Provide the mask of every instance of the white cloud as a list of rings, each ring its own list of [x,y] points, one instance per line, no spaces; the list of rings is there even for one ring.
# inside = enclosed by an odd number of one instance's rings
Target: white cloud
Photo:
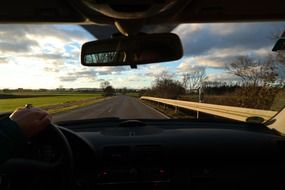
[[[263,59],[267,57],[267,56],[271,54],[271,47],[260,47],[262,48],[252,50],[250,51],[246,49],[238,48],[234,48],[214,49],[209,51],[207,55],[203,55],[191,56],[183,58],[182,63],[178,65],[177,70],[179,72],[186,72],[192,70],[196,68],[204,67],[207,68],[222,69],[229,64],[234,61],[237,57],[242,56],[248,56],[253,57],[257,59]]]
[[[143,72],[144,74],[144,76],[149,77],[154,79],[156,77],[163,72],[170,72],[174,71],[172,70],[168,67],[157,64],[152,64],[154,65],[148,65],[144,67],[145,72]]]
[[[184,59],[182,63],[179,66],[178,64],[177,71],[180,72],[185,72],[201,68],[201,67],[208,68],[220,68],[224,66],[223,63],[214,60],[207,56],[208,57],[205,57],[201,56],[203,57],[198,57],[188,58]]]
[[[228,82],[230,81],[235,82],[236,80],[236,82],[240,80],[237,76],[234,75],[227,72],[222,72],[218,73],[214,73],[206,75],[208,76],[207,80],[210,81]]]
[[[212,32],[221,36],[226,36],[232,34],[233,34],[238,30],[247,30],[250,25],[249,23],[217,23],[213,24],[209,24],[209,28]]]
[[[178,34],[180,38],[184,38],[191,37],[191,34],[198,32],[204,29],[205,28],[205,24],[182,24],[178,26],[171,32]]]

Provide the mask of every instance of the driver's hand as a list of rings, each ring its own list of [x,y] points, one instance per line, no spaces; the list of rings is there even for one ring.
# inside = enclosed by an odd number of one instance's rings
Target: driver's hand
[[[45,111],[41,109],[37,108],[20,108],[16,110],[10,115],[10,119],[16,122],[23,132],[26,137],[31,137],[37,134],[47,127],[51,122],[51,116]]]

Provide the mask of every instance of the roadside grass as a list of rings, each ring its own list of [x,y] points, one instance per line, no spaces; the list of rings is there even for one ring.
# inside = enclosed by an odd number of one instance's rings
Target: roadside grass
[[[60,94],[52,94],[46,93],[48,94],[29,93],[31,94],[12,94],[14,98],[4,98],[0,99],[0,112],[10,112],[16,109],[17,108],[22,107],[26,104],[33,104],[33,106],[38,107],[42,107],[53,106],[54,104],[54,110],[60,110],[59,108],[66,110],[75,107],[77,108],[79,105],[83,105],[95,103],[97,101],[103,97],[100,93],[89,94],[80,93]],[[61,106],[57,107],[56,105],[63,105],[66,104],[70,104],[70,106]],[[48,111],[53,112],[52,109]],[[86,100],[87,101],[82,101],[82,100]]]
[[[168,116],[169,118],[174,119],[189,119],[194,120],[198,118],[201,119],[220,121],[235,121],[230,119],[229,119],[200,112],[199,113],[197,116],[197,111],[185,109],[183,108],[177,108],[177,110],[176,111],[174,106],[160,104],[153,102],[145,100],[141,100],[143,103],[148,105],[162,113]]]
[[[100,98],[93,99],[89,99],[83,103],[71,106],[70,106],[59,108],[51,109],[47,111],[51,114],[54,114],[58,113],[65,112],[75,109],[76,109],[87,106],[97,103],[104,100],[108,99],[110,97],[98,97]]]
[[[271,107],[271,110],[274,110],[278,111],[284,108],[285,104],[285,92],[280,92],[282,93],[277,94],[275,98],[274,99],[273,103]]]
[[[204,99],[204,103],[205,103],[230,106],[241,107],[239,101],[236,101],[240,98],[239,97],[232,95],[205,95]],[[285,92],[279,92],[274,98],[274,100],[271,105],[270,105],[268,110],[277,111],[281,110],[285,105]],[[178,99],[181,100],[193,102],[198,102],[199,99],[198,96],[194,95],[187,95],[179,97],[181,98]],[[250,108],[252,107],[242,106],[246,108]],[[256,109],[258,108],[254,108],[252,109]]]

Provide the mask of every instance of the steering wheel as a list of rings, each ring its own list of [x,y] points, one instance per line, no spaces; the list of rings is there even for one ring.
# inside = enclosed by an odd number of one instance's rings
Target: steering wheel
[[[73,156],[71,148],[64,134],[60,131],[60,127],[59,127],[54,124],[50,124],[50,126],[44,131],[39,135],[52,139],[53,143],[57,145],[56,149],[60,152],[60,156],[51,162],[44,161],[24,158],[13,158],[8,160],[0,165],[0,190],[21,189],[41,189],[33,186],[35,182],[33,178],[28,178],[28,188],[23,186],[19,187],[21,183],[13,185],[15,179],[17,183],[26,175],[33,176],[39,178],[40,176],[51,175],[55,175],[61,169],[62,182],[60,187],[57,187],[60,189],[69,190],[73,189],[73,177],[74,171]],[[40,180],[43,181],[43,179]]]

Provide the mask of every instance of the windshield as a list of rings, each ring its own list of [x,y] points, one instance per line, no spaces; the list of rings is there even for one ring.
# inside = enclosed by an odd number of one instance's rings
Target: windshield
[[[284,72],[285,65],[284,52],[271,52],[275,43],[285,29],[285,22],[263,22],[261,23],[230,23],[208,24],[181,24],[171,31],[178,35],[182,41],[184,52],[182,59],[176,61],[143,65],[139,65],[137,69],[132,69],[128,66],[112,67],[85,67],[80,64],[80,52],[82,44],[89,41],[95,40],[97,38],[78,25],[0,25],[0,113],[8,113],[27,104],[42,108],[52,114],[55,122],[61,121],[113,117],[125,119],[158,119],[181,118],[195,119],[206,118],[252,122],[263,122],[269,119],[285,106]]]

